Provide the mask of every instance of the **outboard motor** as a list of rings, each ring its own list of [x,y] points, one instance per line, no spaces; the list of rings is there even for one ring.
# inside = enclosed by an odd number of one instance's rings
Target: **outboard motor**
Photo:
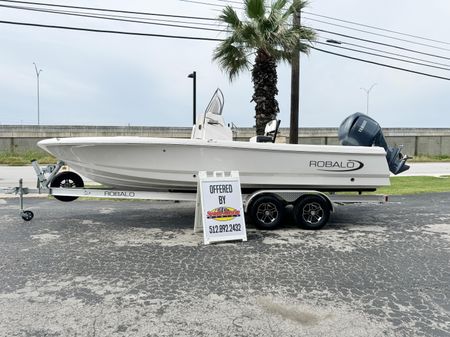
[[[359,113],[355,113],[344,120],[341,124],[338,131],[338,135],[341,145],[358,146],[378,146],[383,147],[386,151],[386,156],[389,168],[393,174],[399,174],[409,169],[409,167],[406,163],[408,156],[401,154],[401,147],[390,147],[387,143],[380,126],[377,122],[365,114]]]

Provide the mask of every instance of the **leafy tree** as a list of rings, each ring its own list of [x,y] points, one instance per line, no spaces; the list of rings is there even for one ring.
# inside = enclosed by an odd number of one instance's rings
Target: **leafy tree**
[[[227,25],[228,37],[218,45],[214,52],[213,59],[219,62],[221,68],[227,72],[231,82],[242,71],[251,69],[254,92],[252,99],[255,103],[256,132],[259,136],[264,133],[265,124],[276,117],[279,110],[278,102],[275,97],[278,93],[277,84],[277,62],[284,61],[290,63],[294,53],[299,52],[307,53],[309,49],[307,42],[313,41],[315,37],[314,31],[305,27],[292,25],[292,17],[308,4],[305,0],[277,0],[266,6],[266,0],[244,0],[244,12],[246,17],[242,21],[232,6],[226,6],[218,19]]]

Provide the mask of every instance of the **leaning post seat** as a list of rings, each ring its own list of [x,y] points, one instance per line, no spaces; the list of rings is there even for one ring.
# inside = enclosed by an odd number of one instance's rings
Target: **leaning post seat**
[[[275,143],[276,138],[281,120],[278,120],[274,119],[267,123],[265,127],[265,134],[263,135],[258,135],[250,138],[249,142],[265,143],[272,142],[270,143]]]

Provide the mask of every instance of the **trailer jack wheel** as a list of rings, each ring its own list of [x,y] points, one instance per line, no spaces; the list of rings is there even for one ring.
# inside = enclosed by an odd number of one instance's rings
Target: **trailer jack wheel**
[[[31,211],[28,210],[21,212],[21,216],[24,221],[28,221],[27,222],[32,220],[34,216],[34,213]]]
[[[60,188],[80,188],[84,187],[84,183],[81,177],[77,174],[73,172],[67,171],[68,172],[63,172],[56,175],[52,180],[49,187]],[[63,196],[53,195],[56,199],[65,202],[75,201],[78,197],[74,196]]]
[[[320,229],[325,226],[329,219],[330,215],[330,207],[326,200],[320,196],[314,195],[301,197],[295,204],[294,209],[294,215],[297,225],[303,229],[314,230]]]

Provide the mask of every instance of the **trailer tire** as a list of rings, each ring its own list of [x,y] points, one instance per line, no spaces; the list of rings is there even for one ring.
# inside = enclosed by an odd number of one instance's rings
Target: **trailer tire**
[[[84,187],[84,183],[81,177],[77,174],[73,172],[67,171],[68,172],[63,172],[56,175],[52,180],[49,187],[60,188],[79,188]],[[73,196],[60,196],[54,195],[55,198],[60,201],[67,202],[74,201],[79,197]]]
[[[263,195],[254,200],[251,205],[250,212],[251,219],[254,224],[258,229],[267,230],[271,230],[277,228],[282,222],[284,218],[285,212],[285,207],[284,203],[277,198],[273,196],[269,195]]]
[[[331,209],[329,204],[327,200],[320,196],[316,195],[309,195],[301,198],[297,200],[294,206],[294,215],[296,223],[299,227],[309,230],[317,230],[323,228],[329,220]]]

